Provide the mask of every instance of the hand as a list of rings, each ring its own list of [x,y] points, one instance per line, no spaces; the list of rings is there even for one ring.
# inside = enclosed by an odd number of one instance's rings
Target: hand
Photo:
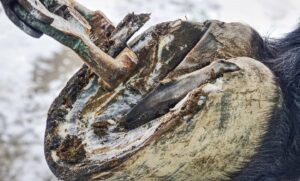
[[[35,38],[38,38],[42,36],[43,34],[43,33],[37,30],[36,30],[25,23],[26,22],[21,21],[15,13],[13,9],[13,6],[19,1],[15,0],[0,0],[0,1],[2,4],[5,12],[9,19],[17,26],[23,31],[29,35]]]

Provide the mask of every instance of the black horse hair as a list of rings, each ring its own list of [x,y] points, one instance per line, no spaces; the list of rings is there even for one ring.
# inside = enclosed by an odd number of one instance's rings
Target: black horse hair
[[[280,39],[276,39],[266,38],[262,43],[263,53],[261,61],[263,63],[272,70],[281,89],[282,97],[282,106],[277,108],[276,109],[270,119],[271,119],[268,129],[262,144],[254,158],[237,174],[233,176],[233,180],[258,180],[267,181],[288,180],[295,181],[300,180],[300,25],[295,30],[289,33],[284,37]]]

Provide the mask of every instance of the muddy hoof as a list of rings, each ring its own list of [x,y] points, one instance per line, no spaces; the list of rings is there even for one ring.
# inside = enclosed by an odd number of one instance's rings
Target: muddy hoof
[[[202,23],[179,21],[163,23],[151,28],[131,42],[130,46],[140,61],[136,70],[126,82],[111,91],[104,89],[99,85],[98,80],[85,66],[75,74],[53,104],[49,112],[45,141],[45,149],[48,164],[57,177],[64,180],[163,180],[167,179],[178,180],[227,180],[229,175],[234,174],[238,169],[243,167],[255,153],[266,130],[270,115],[280,106],[280,90],[275,82],[272,72],[261,63],[251,58],[260,59],[262,39],[250,28],[241,24],[213,21]],[[250,58],[234,58],[236,57],[252,57]]]

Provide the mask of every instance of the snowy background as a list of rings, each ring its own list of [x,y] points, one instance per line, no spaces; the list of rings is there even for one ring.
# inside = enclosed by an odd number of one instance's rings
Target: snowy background
[[[31,180],[51,181],[56,179],[49,170],[46,164],[43,153],[43,140],[47,110],[54,99],[74,72],[81,66],[81,62],[76,55],[66,49],[50,38],[46,37],[37,40],[28,36],[16,28],[7,18],[4,14],[0,5],[0,181],[33,181]],[[264,36],[279,37],[283,36],[285,32],[292,30],[300,21],[300,0],[294,0],[201,0],[108,0],[80,0],[80,2],[91,9],[97,9],[102,10],[116,25],[128,12],[143,12],[152,13],[151,20],[145,27],[148,27],[156,23],[169,20],[182,19],[201,21],[208,19],[219,19],[227,22],[238,21],[248,24],[257,29],[260,34]]]

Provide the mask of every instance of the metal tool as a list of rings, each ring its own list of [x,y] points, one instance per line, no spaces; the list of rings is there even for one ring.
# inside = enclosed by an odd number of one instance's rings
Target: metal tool
[[[135,68],[138,60],[135,54],[128,48],[124,47],[125,41],[129,39],[133,33],[137,31],[149,18],[142,19],[138,27],[130,31],[119,41],[117,41],[115,36],[113,41],[118,42],[114,47],[117,51],[111,50],[109,55],[95,44],[92,38],[93,33],[92,28],[87,19],[98,12],[92,12],[77,3],[75,3],[65,0],[58,0],[54,1],[44,0],[23,0],[13,1],[1,0],[1,1],[8,16],[14,23],[24,31],[35,37],[40,37],[43,33],[52,37],[58,41],[74,50],[90,68],[92,71],[100,77],[103,84],[107,89],[113,89],[127,79],[131,74]],[[111,22],[104,16],[99,16],[97,20],[102,23],[108,24]],[[115,52],[118,52],[115,59],[113,56]],[[100,29],[102,27],[95,27]]]

